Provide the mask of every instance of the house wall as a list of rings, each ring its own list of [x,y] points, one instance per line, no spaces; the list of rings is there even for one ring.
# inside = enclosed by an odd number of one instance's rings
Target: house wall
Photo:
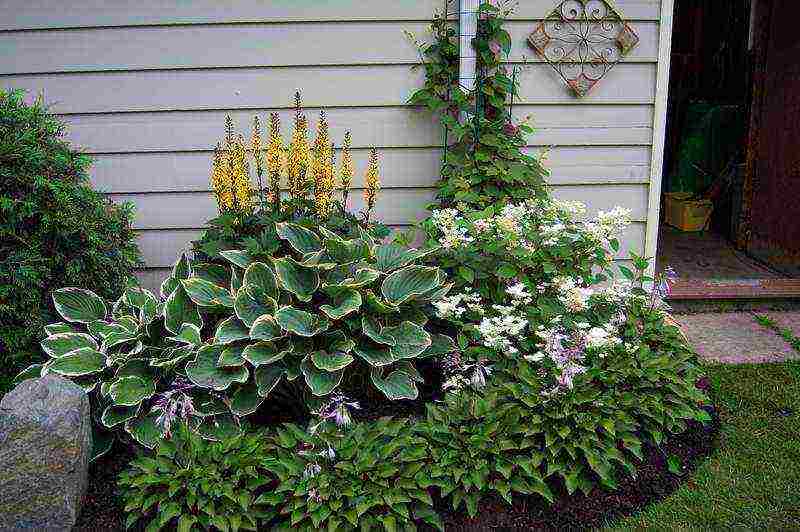
[[[0,86],[24,88],[42,95],[69,125],[68,139],[95,157],[92,182],[116,201],[133,201],[137,209],[135,225],[146,264],[141,276],[147,285],[156,285],[181,248],[200,234],[203,223],[216,212],[207,181],[211,148],[221,136],[224,117],[230,113],[242,131],[248,129],[252,115],[279,111],[285,124],[290,123],[293,91],[301,87],[313,127],[317,108],[326,107],[334,139],[341,139],[345,129],[351,129],[361,186],[369,146],[380,147],[384,190],[377,205],[384,222],[400,227],[424,216],[438,172],[441,136],[431,116],[404,103],[422,81],[418,52],[402,32],[407,29],[424,41],[428,19],[442,0],[301,1],[297,0],[182,1],[142,0],[0,0]],[[659,41],[660,0],[621,0],[617,3],[641,37],[640,45],[585,98],[575,99],[548,65],[542,64],[524,42],[538,20],[552,9],[555,0],[524,0],[508,26],[514,41],[512,61],[525,64],[520,74],[521,95],[513,109],[519,118],[531,115],[538,132],[530,138],[530,151],[548,149],[554,195],[584,201],[595,211],[621,205],[631,208],[636,221],[626,233],[621,254],[644,247],[649,197]]]

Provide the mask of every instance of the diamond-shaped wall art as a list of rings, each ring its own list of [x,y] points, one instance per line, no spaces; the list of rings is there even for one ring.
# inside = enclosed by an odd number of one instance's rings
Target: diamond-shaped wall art
[[[551,65],[578,97],[583,97],[619,62],[639,43],[639,37],[616,9],[607,0],[564,0],[548,15],[528,38],[528,42],[537,53]]]

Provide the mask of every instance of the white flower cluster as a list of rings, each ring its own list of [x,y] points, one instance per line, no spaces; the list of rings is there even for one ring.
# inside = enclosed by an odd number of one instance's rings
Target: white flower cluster
[[[586,310],[589,305],[589,299],[594,293],[594,289],[579,286],[579,280],[567,277],[556,277],[551,284],[556,290],[560,302],[571,312],[581,312]]]
[[[524,284],[517,283],[506,288],[506,292],[510,299],[510,305],[493,305],[492,308],[498,315],[484,318],[480,323],[477,328],[482,337],[484,345],[504,353],[513,354],[519,352],[514,344],[516,339],[529,324],[528,319],[523,315],[524,307],[532,302],[533,297]]]
[[[586,333],[585,337],[586,347],[589,349],[606,349],[620,344],[622,341],[618,336],[618,329],[612,324],[608,324],[604,327],[593,327]]]
[[[472,242],[475,239],[469,235],[468,228],[461,224],[459,212],[455,209],[443,209],[434,211],[433,210],[432,217],[433,222],[442,234],[440,241],[441,246],[445,248],[456,248]]]
[[[620,207],[616,207],[609,211],[599,211],[595,221],[589,221],[584,224],[587,234],[597,242],[604,245],[614,236],[631,223],[631,210]]]
[[[472,292],[471,288],[467,287],[463,293],[446,296],[432,303],[435,309],[436,315],[443,319],[460,319],[468,310],[482,316],[484,312],[479,294]]]

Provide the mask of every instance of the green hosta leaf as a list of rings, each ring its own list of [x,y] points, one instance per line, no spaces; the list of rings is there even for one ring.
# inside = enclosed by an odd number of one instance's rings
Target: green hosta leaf
[[[301,301],[306,302],[310,301],[313,295],[319,287],[320,279],[317,269],[303,266],[292,259],[288,257],[274,260],[278,278],[282,286],[287,290],[291,292]]]
[[[142,321],[148,322],[155,318],[158,314],[159,300],[149,290],[136,286],[129,286],[125,291],[122,297],[123,302],[130,306],[139,310],[139,314]]]
[[[201,331],[199,327],[194,324],[186,323],[181,326],[179,333],[175,336],[171,338],[178,342],[190,345],[198,345],[202,344]]]
[[[356,347],[355,350],[356,355],[366,361],[370,366],[377,367],[386,366],[395,362],[395,360],[390,351],[389,347],[375,344],[371,345],[364,344]]]
[[[437,251],[440,248],[431,248],[423,250],[411,249],[395,244],[390,243],[376,246],[375,250],[375,254],[377,261],[376,265],[377,269],[385,273],[404,267],[413,262]]]
[[[352,288],[357,288],[369,285],[371,284],[379,278],[381,274],[379,271],[369,268],[359,268],[353,277],[349,277],[341,281],[337,286]]]
[[[104,339],[111,334],[116,333],[127,332],[126,328],[119,324],[109,322],[102,320],[97,320],[87,324],[87,328],[92,335],[97,338]],[[51,335],[56,333],[47,333]]]
[[[217,363],[223,350],[221,346],[205,346],[200,348],[195,359],[186,365],[186,374],[189,379],[200,387],[209,388],[217,391],[221,391],[226,389],[235,382],[243,383],[248,381],[249,373],[246,367],[218,367]]]
[[[109,392],[114,404],[118,406],[135,406],[141,403],[145,399],[152,397],[155,393],[155,385],[153,381],[144,379],[137,376],[125,376],[115,381],[111,386]]]
[[[257,318],[265,314],[274,314],[277,308],[277,304],[273,298],[262,293],[261,290],[249,285],[245,285],[237,293],[234,306],[236,316],[250,328]]]
[[[346,240],[338,239],[326,239],[324,243],[327,254],[336,264],[348,264],[369,259],[370,253],[369,246],[361,239]]]
[[[299,225],[290,223],[278,223],[276,226],[278,236],[289,243],[291,247],[301,254],[305,254],[315,252],[321,250],[321,239],[312,231]]]
[[[374,385],[390,400],[409,399],[416,399],[418,396],[418,390],[411,376],[407,373],[398,369],[391,372],[384,378],[382,369],[378,368],[373,368],[371,372],[371,379]]]
[[[91,291],[77,288],[63,288],[54,291],[52,297],[56,310],[62,318],[70,322],[87,323],[104,319],[107,314],[107,308],[105,303],[101,298]]]
[[[196,411],[198,415],[203,417],[229,413],[229,409],[225,402],[220,398],[219,394],[213,393],[206,389],[199,388],[189,389],[187,393],[191,398]]]
[[[125,422],[137,416],[138,406],[123,406],[109,405],[103,412],[101,419],[101,423],[108,428],[112,428]]]
[[[234,266],[231,266],[230,285],[230,290],[234,296],[238,293],[238,290],[243,286],[242,277],[239,273],[240,269]]]
[[[254,366],[259,366],[263,364],[271,364],[282,359],[288,354],[292,352],[291,344],[288,348],[282,349],[274,342],[270,341],[262,341],[247,346],[242,353],[243,357]]]
[[[106,358],[102,353],[90,347],[85,347],[73,351],[58,358],[53,360],[49,366],[48,371],[66,376],[79,376],[92,374],[102,371],[106,366]]]
[[[373,290],[365,290],[365,305],[369,311],[379,314],[383,314],[383,315],[396,313],[399,311],[399,307],[387,303],[374,294]]]
[[[249,334],[250,338],[256,340],[272,340],[283,337],[284,333],[273,316],[266,314],[256,319],[250,329]]]
[[[221,256],[233,264],[241,268],[245,269],[253,262],[253,258],[246,251],[240,250],[227,250],[219,252]]]
[[[45,333],[49,336],[65,333],[80,332],[72,326],[66,323],[62,322],[58,322],[44,326]]]
[[[23,381],[29,379],[38,378],[42,376],[44,365],[40,364],[32,364],[16,375],[13,380],[13,384],[18,384]]]
[[[324,396],[329,394],[335,390],[341,383],[345,372],[341,371],[330,372],[317,369],[310,361],[308,355],[303,361],[301,365],[301,369],[307,384],[315,396]]]
[[[385,279],[381,287],[381,292],[390,304],[398,305],[414,297],[425,293],[436,288],[440,285],[440,278],[438,268],[418,266],[410,266],[392,273]]]
[[[177,280],[186,279],[192,276],[192,270],[191,263],[187,254],[188,253],[182,252],[178,260],[174,265],[172,270],[171,277]]]
[[[177,287],[181,286],[180,281],[173,277],[168,277],[161,283],[160,288],[160,294],[163,300],[164,299],[168,298]]]
[[[237,387],[233,394],[230,407],[233,414],[239,416],[246,416],[252,414],[260,407],[264,400],[264,397],[260,396],[258,392],[258,387],[256,382],[252,380],[245,384]]]
[[[217,328],[214,339],[214,342],[218,344],[228,344],[240,340],[245,340],[250,338],[250,332],[243,322],[236,317],[233,316],[221,322]]]
[[[381,325],[379,321],[372,318],[366,315],[362,315],[362,333],[375,342],[386,345],[394,345],[396,342],[395,338],[389,334],[385,333],[386,329]]]
[[[242,430],[236,419],[231,415],[222,414],[205,418],[198,428],[198,433],[205,439],[216,441],[223,441],[231,439],[241,434]]]
[[[323,337],[323,342],[328,351],[335,352],[348,353],[352,351],[355,346],[355,342],[342,331],[337,330],[326,334]]]
[[[332,261],[323,250],[316,252],[303,255],[301,264],[308,267],[313,267],[322,270],[332,270],[340,266]]]
[[[279,297],[279,293],[277,281],[274,273],[270,267],[261,262],[254,262],[246,270],[244,276],[243,284],[249,286],[256,288],[262,293],[276,301]]]
[[[214,307],[218,306],[229,307],[234,307],[234,301],[231,294],[227,289],[206,280],[196,277],[180,281],[191,300],[198,305],[204,307]]]
[[[165,303],[163,312],[165,320],[165,328],[174,334],[178,334],[183,324],[194,324],[199,328],[203,328],[203,321],[196,305],[189,296],[187,292],[182,286],[178,286],[167,299]]]
[[[77,349],[84,348],[98,349],[98,344],[92,336],[82,333],[61,333],[46,337],[40,344],[44,352],[52,358],[57,358]]]
[[[282,329],[288,332],[305,337],[311,337],[327,330],[330,326],[329,321],[323,317],[317,316],[304,311],[287,306],[278,310],[275,315],[275,320]]]
[[[392,337],[395,341],[394,345],[390,346],[390,351],[394,359],[398,360],[406,358],[415,358],[425,351],[432,343],[430,335],[420,326],[410,321],[405,321],[397,326],[384,328],[383,334]]]
[[[258,389],[258,394],[262,397],[266,398],[269,394],[279,383],[282,376],[287,372],[286,367],[280,364],[270,364],[268,365],[262,365],[256,368],[255,373],[255,379]]]
[[[311,355],[311,359],[314,365],[318,369],[330,372],[334,372],[343,369],[353,362],[354,358],[350,355],[346,353],[338,352],[316,351]]]
[[[199,278],[220,286],[226,286],[229,280],[230,272],[228,268],[219,264],[209,263],[199,263],[193,265],[193,277]]]
[[[333,299],[333,305],[329,305],[325,304],[320,306],[320,310],[333,320],[337,320],[361,308],[362,300],[361,294],[357,290],[349,288],[345,288],[336,295]]]
[[[135,332],[125,332],[114,332],[108,335],[104,340],[102,344],[101,350],[107,351],[116,346],[139,339],[139,335]]]
[[[456,348],[455,342],[448,336],[441,334],[431,334],[431,344],[420,356],[424,358],[445,355],[454,352]]]
[[[125,422],[125,427],[127,432],[140,444],[149,449],[155,448],[162,438],[162,431],[158,424],[157,419],[159,415],[159,411],[153,411],[143,416],[138,416]]]
[[[235,367],[244,366],[246,361],[244,355],[245,346],[240,344],[238,345],[234,345],[228,346],[224,349],[223,349],[217,362],[217,367]]]

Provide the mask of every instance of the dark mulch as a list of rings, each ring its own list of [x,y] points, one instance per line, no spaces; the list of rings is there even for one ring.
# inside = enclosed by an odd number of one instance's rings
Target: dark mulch
[[[83,504],[82,511],[73,530],[89,532],[123,530],[125,517],[117,496],[116,481],[119,474],[135,456],[134,450],[124,447],[117,442],[113,450],[100,458],[89,467],[89,482]]]

